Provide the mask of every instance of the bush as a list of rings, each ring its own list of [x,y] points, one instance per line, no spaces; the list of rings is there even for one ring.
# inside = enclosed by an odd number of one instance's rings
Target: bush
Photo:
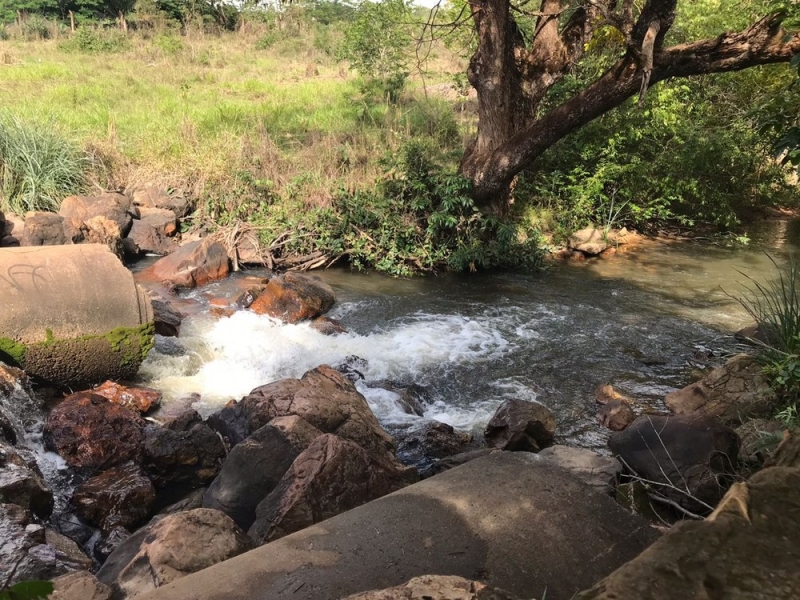
[[[174,56],[180,53],[183,49],[183,43],[181,39],[174,35],[170,35],[158,34],[153,40],[153,44],[162,51],[165,55]]]
[[[89,163],[87,157],[74,145],[57,132],[52,123],[38,124],[26,123],[7,113],[0,115],[0,204],[6,209],[20,215],[33,210],[57,211],[64,196],[80,192],[85,186],[86,169]]]
[[[60,45],[62,49],[67,51],[88,54],[106,54],[123,52],[130,47],[130,43],[125,34],[117,30],[107,30],[93,29],[86,27],[80,27],[71,38]]]

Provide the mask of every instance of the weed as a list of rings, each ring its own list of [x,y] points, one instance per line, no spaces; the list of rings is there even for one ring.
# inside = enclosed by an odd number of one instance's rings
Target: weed
[[[67,51],[88,54],[108,54],[122,52],[130,48],[130,43],[125,34],[117,30],[102,30],[83,27],[78,29],[72,37],[61,44],[61,48]]]

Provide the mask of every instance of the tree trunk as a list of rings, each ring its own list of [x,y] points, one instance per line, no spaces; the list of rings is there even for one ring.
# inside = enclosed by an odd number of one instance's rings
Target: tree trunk
[[[514,179],[523,170],[530,167],[542,153],[573,131],[621,104],[638,92],[641,100],[650,86],[669,78],[738,70],[761,64],[789,61],[800,49],[800,33],[789,36],[781,27],[782,13],[771,14],[740,33],[726,33],[718,37],[663,49],[664,39],[674,19],[677,0],[647,0],[638,17],[634,18],[632,0],[595,0],[585,8],[578,8],[566,19],[567,1],[542,0],[532,40],[526,43],[513,18],[509,0],[471,0],[472,17],[478,40],[478,46],[470,62],[468,76],[478,95],[478,130],[474,142],[468,147],[460,166],[460,173],[472,180],[475,203],[485,212],[500,215],[507,214]],[[537,117],[536,110],[550,88],[564,76],[582,56],[596,27],[612,25],[625,36],[626,48],[617,63],[583,90],[546,114]]]

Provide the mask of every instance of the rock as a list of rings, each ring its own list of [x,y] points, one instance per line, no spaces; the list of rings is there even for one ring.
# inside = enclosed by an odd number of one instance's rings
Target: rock
[[[344,375],[347,379],[353,383],[355,383],[360,380],[366,380],[363,371],[368,368],[368,361],[360,357],[353,355],[349,355],[340,362],[332,366],[334,369]],[[379,383],[376,387],[382,387]]]
[[[255,519],[256,507],[278,484],[297,456],[323,433],[297,416],[277,417],[233,448],[224,462],[221,471],[209,487],[203,499],[203,506],[223,511],[245,530],[249,528]]]
[[[611,400],[602,406],[598,412],[598,420],[604,426],[613,431],[622,431],[632,423],[636,418],[632,408],[626,402],[618,400]]]
[[[469,449],[473,443],[473,436],[468,433],[456,430],[450,425],[436,421],[428,421],[394,433],[398,440],[397,455],[404,464],[419,466],[429,466],[434,460],[462,453]]]
[[[156,229],[151,223],[140,220],[134,220],[130,231],[126,239],[132,241],[135,245],[137,249],[137,254],[141,253],[161,255],[166,255],[170,254],[178,249],[178,244],[173,237],[168,237]]]
[[[202,508],[167,516],[149,527],[146,535],[132,540],[139,543],[136,553],[129,561],[121,565],[110,557],[108,563],[98,573],[98,579],[111,586],[124,598],[134,598],[187,575],[228,559],[251,549],[252,543],[227,515],[217,510]],[[125,551],[129,554],[131,549],[121,546],[117,551]]]
[[[141,454],[142,430],[144,423],[140,417],[128,409],[110,402],[102,396],[89,392],[78,392],[67,397],[48,413],[44,431],[44,441],[47,448],[56,452],[72,467],[104,470],[130,460],[136,461]]]
[[[147,186],[125,192],[130,194],[132,198],[133,204],[141,208],[147,208],[166,209],[172,211],[177,219],[181,219],[190,213],[191,206],[188,200],[179,194],[171,194],[155,186]]]
[[[62,534],[52,529],[45,529],[45,540],[48,545],[55,549],[56,560],[71,570],[87,570],[93,567],[92,561],[80,548],[73,540]]]
[[[134,529],[148,518],[155,504],[156,494],[154,486],[137,465],[127,464],[107,471],[84,482],[75,489],[70,501],[79,517],[87,522],[100,528],[104,531],[109,531],[115,527],[123,527],[129,530]]]
[[[161,509],[157,514],[163,516],[175,513],[189,510],[193,510],[197,508],[203,508],[203,499],[207,488],[199,488],[188,493],[187,495],[176,502]]]
[[[604,385],[599,385],[595,390],[594,397],[597,404],[604,405],[612,401],[620,401],[631,405],[634,401],[626,395],[621,393],[609,384]]]
[[[24,220],[23,218],[12,213],[4,213],[5,220],[2,232],[3,237],[10,237],[19,240],[22,236],[24,228]]]
[[[159,335],[170,337],[177,337],[180,332],[180,328],[183,319],[183,315],[175,306],[168,296],[151,290],[149,294],[154,314],[154,319],[155,333]]]
[[[144,282],[165,284],[176,287],[192,288],[227,277],[230,269],[227,252],[221,243],[205,239],[186,244],[168,256],[161,259],[148,268],[137,274],[137,280]]]
[[[115,551],[119,547],[132,537],[131,533],[125,528],[121,526],[115,526],[108,530],[101,532],[101,535],[94,545],[92,551],[95,558],[100,564],[104,564]]]
[[[382,590],[375,590],[349,596],[344,600],[517,600],[518,597],[502,590],[490,587],[478,581],[472,581],[456,576],[434,575],[424,575],[413,579],[402,585]]]
[[[553,445],[537,453],[540,458],[568,471],[601,493],[613,494],[616,486],[617,480],[623,469],[619,461],[612,457],[600,455],[588,449],[571,447],[560,445]]]
[[[62,245],[67,243],[67,238],[64,232],[64,219],[60,216],[53,213],[39,212],[30,212],[26,214],[24,229],[20,241],[20,246],[37,246]]]
[[[46,531],[42,526],[30,522],[24,508],[13,504],[0,504],[0,577],[0,581],[12,585],[21,581],[36,580],[47,580],[70,571],[70,566],[61,561],[57,549],[47,543]]]
[[[167,237],[171,237],[178,233],[178,221],[176,215],[172,210],[159,208],[147,207],[140,207],[140,221],[152,227],[160,236]]]
[[[739,439],[734,431],[709,417],[687,415],[683,416],[641,416],[624,431],[611,434],[608,446],[629,470],[648,481],[671,485],[678,489],[662,486],[656,486],[659,493],[686,509],[696,513],[711,512],[703,504],[714,506],[724,494],[731,482],[731,476],[737,463]]]
[[[46,484],[33,456],[23,456],[23,448],[16,449],[9,444],[0,441],[0,502],[12,503],[43,517],[49,516],[53,507],[53,494]]]
[[[225,448],[219,437],[208,425],[204,423],[196,411],[188,410],[179,417],[163,425],[147,425],[144,430],[143,452],[144,456],[143,467],[152,479],[161,497],[168,499],[184,495],[188,491],[209,484],[219,472],[225,455]]]
[[[98,581],[96,577],[87,571],[80,571],[56,577],[53,581],[54,591],[48,598],[48,600],[111,600],[111,588],[104,584]]]
[[[617,485],[615,492],[615,500],[622,506],[631,512],[641,516],[653,522],[657,522],[660,518],[655,509],[648,493],[648,489],[646,485],[639,481],[630,481]]]
[[[741,459],[754,464],[759,465],[765,462],[767,455],[767,450],[773,445],[775,440],[780,440],[786,427],[782,422],[766,419],[755,419],[747,421],[734,430],[741,440],[739,455]]]
[[[256,519],[247,534],[258,544],[264,544],[361,505],[399,489],[405,485],[397,471],[387,469],[384,464],[375,460],[359,445],[331,434],[324,434],[316,439],[310,446],[295,459],[290,468],[275,488],[256,508]]]
[[[293,323],[318,317],[328,311],[334,303],[335,295],[332,288],[317,276],[302,274],[294,272],[288,272],[279,277],[272,278],[250,307],[256,313],[273,317],[288,323]]]
[[[107,381],[90,391],[93,393],[102,396],[111,402],[142,414],[144,414],[159,406],[162,395],[160,391],[142,386],[128,386],[112,381]]]
[[[762,366],[754,357],[744,354],[740,354],[730,359],[723,365],[713,370],[699,381],[677,391],[667,394],[665,404],[674,414],[687,414],[694,413],[720,418],[725,424],[737,424],[749,418],[769,415],[773,409],[775,397],[762,373]]]
[[[124,262],[125,255],[125,251],[122,240],[123,236],[117,223],[109,218],[102,216],[97,216],[89,219],[84,223],[85,227],[85,234],[79,243],[100,244],[109,248],[115,256]]]
[[[438,460],[428,467],[420,471],[420,478],[425,479],[446,471],[474,460],[493,453],[500,452],[499,450],[490,448],[481,448],[464,452],[444,458]]]
[[[425,407],[431,400],[429,391],[426,387],[413,383],[409,384],[388,380],[382,380],[374,383],[370,382],[370,387],[382,388],[398,395],[397,401],[405,413],[418,416],[424,416]]]
[[[310,324],[311,328],[324,335],[337,335],[347,333],[347,331],[340,321],[326,317],[321,316],[313,319]]]
[[[568,240],[568,244],[570,249],[579,251],[588,256],[598,256],[610,247],[612,240],[606,231],[592,227],[588,227],[573,233]]]
[[[233,446],[276,417],[297,415],[324,433],[331,433],[360,445],[371,455],[382,458],[388,462],[394,462],[394,441],[382,428],[363,397],[349,380],[340,373],[327,365],[322,365],[305,373],[301,379],[283,379],[255,389],[240,401],[224,408],[209,419],[209,423],[229,439]]]
[[[659,540],[638,556],[586,591],[577,595],[576,600],[606,600],[634,598],[644,600],[671,600],[677,598],[706,598],[740,600],[755,598],[800,598],[800,522],[795,518],[800,512],[800,469],[777,467],[759,471],[746,483],[735,484],[710,517],[702,521],[685,521],[673,527]]]
[[[776,449],[773,455],[765,462],[765,467],[777,466],[796,467],[800,467],[800,433],[796,432],[792,435],[785,431],[783,440]]]
[[[102,217],[114,222],[119,229],[120,237],[126,237],[132,225],[131,206],[130,199],[123,194],[115,193],[104,193],[98,196],[69,196],[62,201],[58,214],[68,221],[87,223],[95,217]]]
[[[552,443],[553,438],[556,428],[555,418],[550,410],[542,404],[520,400],[511,399],[503,402],[487,425],[485,431],[485,440],[489,447],[512,451],[529,451],[536,452]]]

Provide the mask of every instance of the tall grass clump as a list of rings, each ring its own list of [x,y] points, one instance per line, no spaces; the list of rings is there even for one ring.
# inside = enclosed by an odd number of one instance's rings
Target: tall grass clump
[[[788,425],[800,424],[795,418],[791,424],[785,419],[785,415],[797,414],[797,404],[800,399],[800,261],[791,254],[788,263],[785,267],[781,268],[772,257],[769,257],[778,272],[777,277],[763,284],[748,276],[749,283],[746,295],[738,299],[750,316],[756,321],[762,346],[761,356],[765,364],[764,372],[780,401],[776,415]]]
[[[56,131],[52,123],[36,123],[24,122],[17,117],[8,113],[0,113],[0,206],[17,214],[23,214],[28,211],[41,210],[57,211],[64,196],[79,192],[85,188],[88,159],[79,148]]]
[[[110,54],[122,52],[130,48],[130,42],[123,32],[116,30],[104,30],[80,27],[71,38],[61,43],[60,48],[66,51],[71,52],[87,54]]]

